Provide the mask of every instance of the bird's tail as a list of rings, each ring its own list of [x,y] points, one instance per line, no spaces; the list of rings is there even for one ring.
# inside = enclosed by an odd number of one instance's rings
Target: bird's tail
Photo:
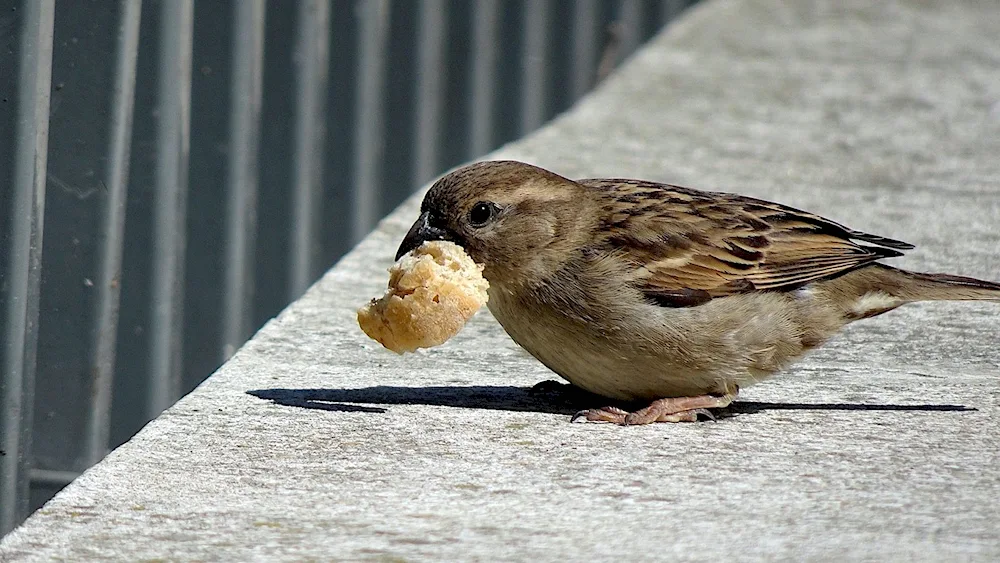
[[[843,320],[847,322],[873,317],[885,313],[905,304],[920,301],[957,300],[982,300],[1000,302],[1000,283],[947,274],[932,274],[911,272],[878,263],[874,263],[830,281],[825,290],[834,297],[833,302],[843,308]]]
[[[878,285],[881,290],[905,302],[936,300],[975,300],[1000,301],[1000,283],[986,281],[968,277],[946,274],[912,272],[876,263],[870,270],[880,278]]]

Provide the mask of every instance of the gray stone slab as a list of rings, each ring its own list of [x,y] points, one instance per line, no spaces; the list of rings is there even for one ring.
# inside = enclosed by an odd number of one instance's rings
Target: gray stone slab
[[[75,482],[0,544],[0,560],[84,560],[519,559],[645,558],[692,560],[999,560],[1000,552],[1000,307],[989,304],[916,304],[849,328],[842,336],[781,376],[745,391],[741,415],[714,423],[632,427],[568,424],[568,405],[530,397],[524,388],[550,376],[542,366],[517,349],[485,311],[448,345],[400,358],[367,340],[355,324],[354,308],[382,290],[393,253],[418,204],[413,198],[204,384]],[[996,2],[714,0],[692,10],[579,106],[536,134],[495,154],[527,160],[571,176],[626,175],[745,193],[816,211],[860,229],[917,243],[919,247],[897,263],[907,267],[1000,279],[1000,16]]]

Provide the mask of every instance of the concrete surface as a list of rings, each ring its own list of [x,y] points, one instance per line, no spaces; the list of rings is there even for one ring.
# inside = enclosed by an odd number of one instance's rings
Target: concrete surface
[[[873,560],[1000,560],[1000,306],[993,304],[920,304],[859,324],[783,376],[747,390],[733,417],[710,423],[623,428],[567,422],[574,406],[555,396],[531,396],[525,388],[550,376],[542,366],[518,350],[485,311],[445,347],[400,358],[367,340],[355,324],[354,308],[381,291],[394,250],[418,207],[414,198],[199,388],[70,486],[0,544],[2,561],[111,559],[128,560],[474,559]],[[916,243],[918,248],[895,264],[1000,280],[1000,13],[995,2],[716,0],[695,8],[579,106],[540,132],[495,155],[528,160],[571,176],[630,175],[771,198],[828,215],[853,227]]]

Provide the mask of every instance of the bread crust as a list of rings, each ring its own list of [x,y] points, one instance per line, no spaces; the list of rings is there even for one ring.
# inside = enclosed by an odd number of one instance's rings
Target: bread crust
[[[483,266],[475,263],[459,245],[445,241],[434,241],[425,243],[400,258],[389,270],[390,277],[387,291],[381,298],[372,300],[358,310],[358,323],[365,333],[388,349],[400,354],[442,344],[461,330],[465,324],[488,299],[488,283],[482,275]]]

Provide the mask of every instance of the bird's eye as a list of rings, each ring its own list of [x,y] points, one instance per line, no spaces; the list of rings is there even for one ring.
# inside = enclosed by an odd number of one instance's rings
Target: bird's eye
[[[496,211],[496,207],[494,204],[487,202],[477,202],[471,209],[469,213],[469,222],[474,227],[483,227],[492,219]]]

